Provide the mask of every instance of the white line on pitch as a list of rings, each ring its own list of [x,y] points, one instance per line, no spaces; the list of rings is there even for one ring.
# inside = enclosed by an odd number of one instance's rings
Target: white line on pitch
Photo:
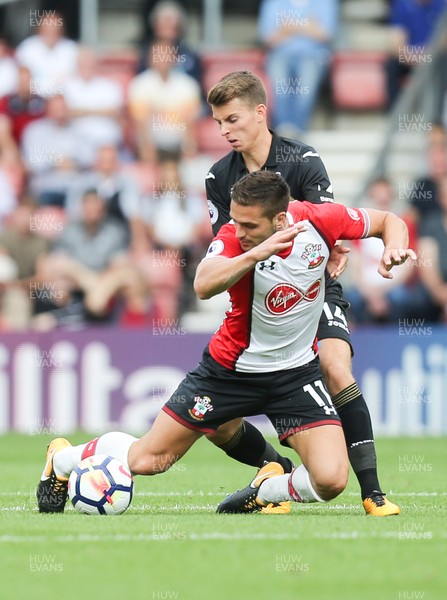
[[[302,541],[303,537],[298,535],[284,534],[250,533],[237,533],[215,532],[204,533],[170,532],[162,532],[158,533],[130,535],[121,534],[109,535],[93,535],[87,534],[56,536],[32,535],[0,535],[0,543],[26,543],[49,542],[53,543],[92,542],[155,542],[188,541],[224,540],[233,541],[256,540],[260,541],[269,540],[289,540]],[[379,538],[386,539],[407,539],[402,537],[402,531],[387,531],[363,532],[355,531],[338,532],[323,534],[316,533],[312,536],[316,539],[343,539],[347,540]],[[435,538],[447,539],[447,534],[436,534]]]
[[[223,495],[227,492],[218,491],[220,492],[209,492],[188,490],[184,492],[166,491],[168,492],[156,492],[146,491],[136,492],[134,496],[147,497],[176,497],[207,496],[218,497]],[[438,497],[447,496],[447,492],[399,492],[389,491],[388,495],[404,497]],[[22,491],[6,492],[0,492],[0,496],[30,496],[30,491],[26,492]],[[359,497],[359,492],[347,492],[342,495],[344,496],[355,497]],[[31,492],[34,493],[34,488]]]

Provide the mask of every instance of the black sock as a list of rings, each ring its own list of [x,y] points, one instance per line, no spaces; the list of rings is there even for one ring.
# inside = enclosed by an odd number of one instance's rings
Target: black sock
[[[350,462],[360,484],[362,499],[366,498],[373,490],[381,491],[377,471],[377,464],[372,425],[368,408],[364,399],[356,383],[353,383],[338,394],[332,399],[340,417],[345,435]]]
[[[267,442],[259,430],[249,422],[243,421],[241,425],[231,440],[219,447],[230,457],[244,464],[258,467],[262,467],[265,461],[270,462],[275,462],[280,463],[286,473],[290,472],[293,468],[293,464],[290,459],[279,454],[268,441]]]

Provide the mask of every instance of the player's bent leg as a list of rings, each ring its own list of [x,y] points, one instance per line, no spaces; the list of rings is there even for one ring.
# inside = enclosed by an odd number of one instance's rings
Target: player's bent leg
[[[127,466],[127,457],[129,448],[137,438],[128,434],[120,432],[109,432],[85,444],[73,446],[63,438],[56,438],[48,446],[45,466],[36,491],[37,501],[39,512],[51,513],[64,511],[65,506],[68,495],[68,480],[72,471],[83,459],[96,454],[106,454],[118,459]]]
[[[330,395],[333,398],[340,392],[355,382],[352,372],[351,350],[350,346],[345,340],[337,338],[326,338],[319,341],[319,348],[320,368]]]
[[[166,471],[186,453],[189,449],[203,434],[193,430],[181,424],[162,410],[157,417],[151,429],[139,439],[133,443],[129,449],[128,458],[129,467],[132,473],[138,475],[152,475]]]
[[[351,349],[349,343],[343,339],[335,338],[325,338],[320,341],[320,367],[329,391],[342,423],[351,464],[360,484],[363,503],[366,512],[375,516],[386,516],[399,514],[400,510],[398,506],[388,501],[381,489],[378,477],[376,456],[373,430],[369,410],[361,392],[352,374],[351,363]]]
[[[348,482],[349,464],[343,431],[339,425],[323,425],[296,433],[288,438],[288,442],[301,458],[303,464],[309,475],[310,483],[318,498],[324,501],[331,500],[340,494],[345,488]],[[301,497],[300,490],[296,490],[299,496]]]
[[[237,445],[238,439],[241,435],[243,420],[242,418],[237,418],[219,426],[217,430],[212,433],[206,434],[206,438],[218,447],[225,450],[225,446],[230,445],[231,442]]]
[[[255,426],[241,418],[238,418],[219,426],[216,432],[206,435],[207,439],[222,450],[230,457],[242,463],[261,468],[265,462],[276,462],[280,464],[286,473],[291,472],[294,466],[290,459],[279,454],[271,444],[267,442],[261,433]]]
[[[274,462],[267,463],[258,473],[248,486],[230,495],[218,505],[217,513],[244,513],[260,511],[271,513],[276,512],[288,512],[288,506],[286,511],[282,511],[275,508],[291,500],[297,502],[321,502],[332,499],[342,492],[346,486],[348,478],[349,465],[342,428],[338,425],[326,425],[302,431],[289,437],[289,443],[295,450],[303,455],[303,463],[290,474],[284,474],[282,466]],[[308,462],[309,470],[305,467],[304,459]],[[273,505],[273,509],[265,508]]]
[[[51,513],[64,511],[65,506],[68,495],[68,479],[71,472],[82,459],[93,455],[106,454],[118,459],[131,470],[134,474],[151,475],[165,471],[177,461],[202,434],[191,430],[178,423],[171,417],[162,411],[157,418],[151,430],[140,439],[122,432],[109,432],[85,444],[73,446],[63,438],[58,438],[52,441],[48,447],[45,466],[36,491],[37,501],[39,512]]]

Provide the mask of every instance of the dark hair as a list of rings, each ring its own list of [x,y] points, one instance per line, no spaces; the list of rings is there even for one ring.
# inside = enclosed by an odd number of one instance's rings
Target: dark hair
[[[288,206],[290,199],[290,189],[288,185],[281,175],[271,171],[264,170],[250,173],[241,178],[233,187],[231,191],[231,200],[237,204],[244,206],[260,205],[263,209],[263,215],[271,219],[278,213],[287,211]]]
[[[218,107],[226,104],[232,100],[239,98],[245,101],[251,106],[256,106],[259,104],[267,105],[267,96],[265,88],[260,78],[249,71],[234,71],[225,76],[209,90],[207,97],[207,101],[209,105]]]
[[[104,199],[99,193],[98,189],[93,187],[92,187],[84,190],[82,194],[82,199],[84,199],[91,196],[96,196],[102,200],[104,200]]]

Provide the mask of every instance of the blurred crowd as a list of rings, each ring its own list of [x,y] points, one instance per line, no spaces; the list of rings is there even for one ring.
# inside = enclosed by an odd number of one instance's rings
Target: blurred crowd
[[[199,54],[186,42],[187,2],[149,2],[145,34],[135,58],[130,78],[110,69],[101,54],[66,37],[63,16],[52,10],[41,14],[34,31],[14,48],[0,39],[0,331],[47,330],[60,326],[81,327],[87,324],[116,323],[129,327],[148,327],[157,319],[175,320],[196,307],[192,284],[195,268],[212,236],[203,188],[191,185],[184,168],[203,151],[203,135],[219,137],[218,128],[204,131],[203,124],[211,120],[206,104],[205,56]],[[429,163],[425,177],[408,186],[406,220],[410,228],[412,245],[422,258],[418,267],[403,268],[391,285],[384,285],[373,273],[380,247],[369,239],[353,245],[351,259],[355,285],[349,291],[352,318],[355,323],[386,322],[401,318],[423,317],[434,321],[447,320],[447,141],[442,122],[427,137]],[[263,62],[258,73],[267,84],[272,102],[272,127],[298,139],[309,127],[322,83],[327,76],[339,23],[338,0],[301,0],[297,19],[295,0],[262,0],[258,20]],[[393,103],[413,66],[412,54],[426,51],[437,20],[446,3],[442,0],[393,0],[389,15],[397,50],[384,66],[388,77],[389,107]],[[394,210],[396,195],[395,184],[382,177],[370,186],[368,203],[373,207]],[[221,145],[209,164],[227,151]]]

